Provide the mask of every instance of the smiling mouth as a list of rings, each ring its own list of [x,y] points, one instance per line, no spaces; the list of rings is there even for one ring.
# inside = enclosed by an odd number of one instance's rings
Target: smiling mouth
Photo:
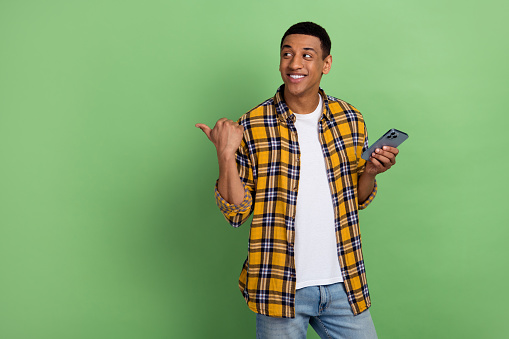
[[[289,77],[293,79],[300,79],[305,77],[305,75],[296,75],[290,74]]]

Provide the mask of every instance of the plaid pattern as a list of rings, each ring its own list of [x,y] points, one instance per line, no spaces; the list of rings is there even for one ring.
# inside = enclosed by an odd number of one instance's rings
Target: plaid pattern
[[[296,280],[294,253],[296,203],[299,183],[300,155],[294,116],[283,100],[284,84],[278,90],[275,96],[256,107],[240,118],[238,123],[244,127],[244,137],[236,155],[239,174],[245,186],[245,199],[239,206],[227,203],[218,193],[216,184],[216,201],[223,214],[233,227],[238,227],[253,213],[248,250],[248,257],[244,263],[239,282],[240,289],[250,309],[257,313],[275,317],[295,317],[294,305]],[[365,162],[361,157],[362,151],[368,148],[368,140],[362,115],[354,107],[339,99],[327,95],[320,89],[324,104],[322,117],[319,122],[319,134],[325,159],[335,216],[335,226],[338,256],[349,301],[355,315],[370,307],[370,302],[361,247],[361,238],[358,221],[358,209],[366,208],[376,195],[377,185],[364,204],[358,205],[357,182],[365,167]]]

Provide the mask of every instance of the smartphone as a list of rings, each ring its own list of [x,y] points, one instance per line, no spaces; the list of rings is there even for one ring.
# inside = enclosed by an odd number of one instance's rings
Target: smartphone
[[[384,146],[398,147],[402,143],[408,138],[408,134],[405,133],[396,129],[391,129],[381,137],[364,152],[361,157],[365,160],[369,160],[371,155],[377,148],[382,149],[383,145]]]

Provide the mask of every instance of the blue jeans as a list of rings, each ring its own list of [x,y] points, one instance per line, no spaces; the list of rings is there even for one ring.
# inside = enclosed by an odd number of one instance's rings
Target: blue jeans
[[[256,315],[256,328],[257,338],[287,338],[291,339],[306,338],[308,325],[309,323],[321,338],[346,338],[350,339],[365,338],[377,338],[375,327],[368,309],[355,317],[349,304],[343,282],[334,284],[322,286],[314,286],[297,289],[295,297],[295,318],[280,318],[270,317],[259,314]]]

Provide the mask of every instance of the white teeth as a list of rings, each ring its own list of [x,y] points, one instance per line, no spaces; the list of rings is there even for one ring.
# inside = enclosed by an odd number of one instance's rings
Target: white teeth
[[[295,79],[299,79],[304,77],[304,75],[290,75],[291,78]]]

